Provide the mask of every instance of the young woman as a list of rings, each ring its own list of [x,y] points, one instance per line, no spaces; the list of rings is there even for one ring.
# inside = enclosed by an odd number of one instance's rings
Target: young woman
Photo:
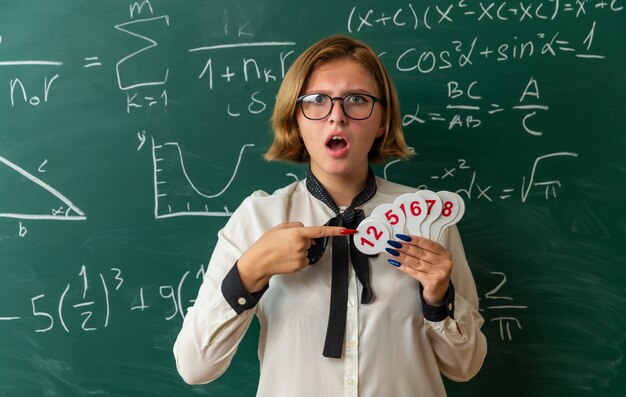
[[[362,42],[343,36],[332,36],[313,45],[294,62],[280,87],[273,116],[274,143],[266,155],[267,159],[306,162],[310,167],[307,178],[269,194],[258,190],[245,200],[221,231],[203,283],[193,307],[189,309],[174,348],[178,371],[187,383],[198,384],[213,381],[227,369],[255,314],[260,322],[259,350],[260,374],[257,396],[338,396],[445,396],[442,375],[460,382],[471,378],[479,371],[486,353],[486,340],[480,329],[484,321],[478,311],[477,293],[456,227],[449,228],[443,245],[417,236],[398,235],[390,244],[392,255],[365,256],[353,247],[354,229],[375,207],[416,189],[376,178],[368,164],[393,157],[406,158],[409,154],[401,129],[399,105],[394,85],[376,54]]]

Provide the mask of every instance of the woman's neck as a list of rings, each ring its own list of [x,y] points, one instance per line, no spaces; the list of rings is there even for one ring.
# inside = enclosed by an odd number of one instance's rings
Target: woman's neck
[[[324,174],[318,175],[318,173],[313,172],[316,177],[324,187],[335,203],[339,206],[349,206],[356,195],[360,193],[366,186],[369,169],[368,167],[364,172],[359,172],[359,175],[330,175]]]

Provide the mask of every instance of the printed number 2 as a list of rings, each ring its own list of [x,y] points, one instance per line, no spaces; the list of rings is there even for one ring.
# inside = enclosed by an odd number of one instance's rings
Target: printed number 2
[[[373,234],[376,240],[379,240],[382,236],[383,232],[382,231],[378,231],[374,226],[369,226],[366,230],[367,235]],[[362,245],[366,245],[366,244],[372,247],[376,246],[370,241],[363,237],[361,239],[361,243]]]

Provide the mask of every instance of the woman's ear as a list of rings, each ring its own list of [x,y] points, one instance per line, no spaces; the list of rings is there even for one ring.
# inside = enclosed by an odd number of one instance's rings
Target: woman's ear
[[[386,126],[385,123],[384,123],[379,126],[379,127],[376,134],[376,138],[378,138],[384,135],[386,130]]]
[[[387,124],[385,115],[383,113],[383,117],[381,117],[380,124],[378,129],[376,135],[377,138],[383,136],[385,133],[387,129]]]

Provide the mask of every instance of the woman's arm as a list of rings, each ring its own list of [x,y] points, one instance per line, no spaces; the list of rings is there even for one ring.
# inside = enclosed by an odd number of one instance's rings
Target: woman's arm
[[[194,384],[211,382],[226,371],[256,312],[256,305],[268,286],[270,278],[276,274],[294,273],[308,266],[307,252],[314,238],[341,235],[351,231],[340,227],[320,226],[304,227],[301,222],[281,223],[273,228],[271,223],[277,221],[275,214],[282,212],[268,207],[269,202],[249,198],[241,205],[218,235],[218,240],[202,285],[193,307],[189,309],[174,347],[177,369],[186,382]]]
[[[223,228],[218,235],[218,241],[207,270],[204,280],[194,304],[187,312],[180,332],[174,345],[174,354],[178,371],[183,379],[190,384],[200,384],[207,383],[217,378],[226,371],[230,364],[239,344],[249,327],[256,309],[258,298],[246,291],[237,290],[238,270],[235,263],[240,255],[240,251],[229,238]],[[240,308],[236,307],[239,303],[243,303]],[[234,299],[235,308],[231,303]]]
[[[445,309],[447,316],[443,319],[432,319],[437,321],[431,321],[427,318],[425,322],[427,334],[429,338],[439,366],[440,372],[451,380],[458,381],[467,381],[477,374],[481,367],[487,352],[487,344],[486,339],[481,330],[484,321],[478,310],[478,298],[475,283],[466,259],[458,229],[454,226],[448,229],[447,246],[452,258],[453,266],[451,276],[451,284],[454,290],[454,295],[447,300]]]
[[[390,245],[395,248],[387,251],[396,258],[389,262],[396,265],[399,270],[416,279],[420,284],[420,297],[426,325],[426,330],[441,373],[453,380],[460,381],[468,380],[476,374],[481,367],[486,353],[486,340],[480,329],[484,321],[478,311],[478,300],[475,284],[465,256],[457,227],[453,226],[447,232],[446,241],[442,244],[417,236],[397,235],[402,241],[391,241]]]

